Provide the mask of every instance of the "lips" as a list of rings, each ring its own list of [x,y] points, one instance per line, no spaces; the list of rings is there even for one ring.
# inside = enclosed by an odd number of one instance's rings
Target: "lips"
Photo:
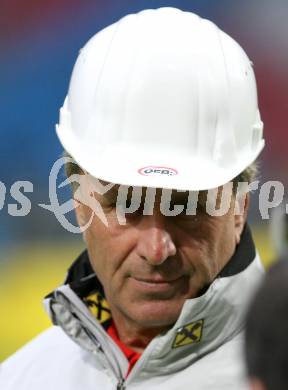
[[[180,277],[170,280],[169,279],[157,278],[140,278],[134,277],[135,280],[139,282],[154,284],[167,284],[172,283],[178,281],[179,278],[180,280]]]
[[[150,277],[138,277],[130,276],[129,280],[130,280],[129,284],[132,291],[142,297],[146,297],[150,300],[151,299],[158,299],[163,300],[171,299],[181,291],[183,290],[183,285],[185,288],[186,284],[184,279],[184,275],[177,278],[170,279],[161,277],[161,275]]]
[[[182,289],[183,283],[183,276],[171,279],[167,279],[162,277],[152,277],[147,278],[137,277],[130,277],[131,286],[133,290],[142,296],[147,296],[150,300],[152,296],[152,298],[159,299],[171,299],[178,291]]]

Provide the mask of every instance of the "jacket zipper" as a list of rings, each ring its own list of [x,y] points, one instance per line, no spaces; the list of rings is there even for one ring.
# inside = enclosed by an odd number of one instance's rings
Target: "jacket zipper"
[[[125,390],[126,388],[125,383],[125,379],[121,379],[118,383],[117,386],[117,390]]]
[[[108,364],[108,365],[118,381],[117,386],[117,390],[126,390],[125,380],[122,375],[120,365],[117,358],[114,356],[116,364],[115,368],[105,352],[101,344],[90,329],[89,327],[85,326],[83,328],[85,332],[95,346],[97,352],[102,354]],[[60,294],[70,303],[70,305],[74,306],[73,314],[78,320],[80,323],[86,320],[90,322],[92,321],[83,313],[81,311],[77,306],[73,300],[62,291],[56,291],[55,296],[57,302],[57,295]],[[105,349],[109,349],[110,355],[114,355],[113,350],[112,352],[108,343]],[[98,324],[96,326],[101,334],[102,330]]]

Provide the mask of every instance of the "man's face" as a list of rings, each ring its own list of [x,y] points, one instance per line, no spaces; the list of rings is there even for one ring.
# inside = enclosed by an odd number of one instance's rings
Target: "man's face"
[[[102,284],[114,318],[120,316],[140,327],[146,328],[170,326],[176,321],[186,299],[197,297],[214,279],[234,253],[236,245],[239,241],[245,220],[245,216],[234,216],[234,199],[229,210],[225,215],[218,217],[209,215],[206,211],[205,206],[206,197],[204,192],[199,194],[197,215],[190,216],[183,213],[177,216],[168,217],[163,215],[160,210],[161,189],[157,191],[152,215],[143,215],[143,203],[146,195],[143,190],[142,205],[137,212],[126,215],[126,225],[119,224],[116,213],[117,187],[115,186],[104,195],[94,194],[95,198],[99,201],[107,219],[108,227],[103,224],[98,217],[94,216],[91,225],[84,233],[84,237],[92,266]],[[91,216],[91,209],[81,203],[76,209],[77,218],[80,225],[84,225]],[[171,204],[186,205],[188,193],[175,192],[172,193]]]

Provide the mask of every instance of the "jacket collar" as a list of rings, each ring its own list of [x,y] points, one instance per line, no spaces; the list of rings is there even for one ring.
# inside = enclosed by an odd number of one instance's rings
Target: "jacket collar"
[[[240,333],[243,328],[243,320],[247,303],[252,293],[262,276],[263,268],[254,247],[253,241],[248,227],[246,226],[234,255],[203,295],[196,298],[187,300],[175,325],[169,331],[154,338],[145,350],[141,358],[136,364],[130,376],[141,367],[141,377],[156,375],[158,371],[169,373],[179,371]],[[61,326],[68,335],[85,349],[91,352],[103,352],[112,370],[119,380],[125,375],[128,365],[126,358],[104,329],[109,325],[111,317],[108,305],[105,299],[103,289],[91,267],[86,250],[70,268],[64,285],[46,297],[45,303],[49,314],[54,324]]]

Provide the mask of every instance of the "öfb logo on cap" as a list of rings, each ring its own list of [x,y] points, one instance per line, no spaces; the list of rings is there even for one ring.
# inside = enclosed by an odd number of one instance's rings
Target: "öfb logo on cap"
[[[160,175],[173,176],[178,174],[178,172],[176,169],[168,167],[156,166],[145,166],[147,167],[140,168],[138,171],[138,173],[145,176],[156,175]]]

